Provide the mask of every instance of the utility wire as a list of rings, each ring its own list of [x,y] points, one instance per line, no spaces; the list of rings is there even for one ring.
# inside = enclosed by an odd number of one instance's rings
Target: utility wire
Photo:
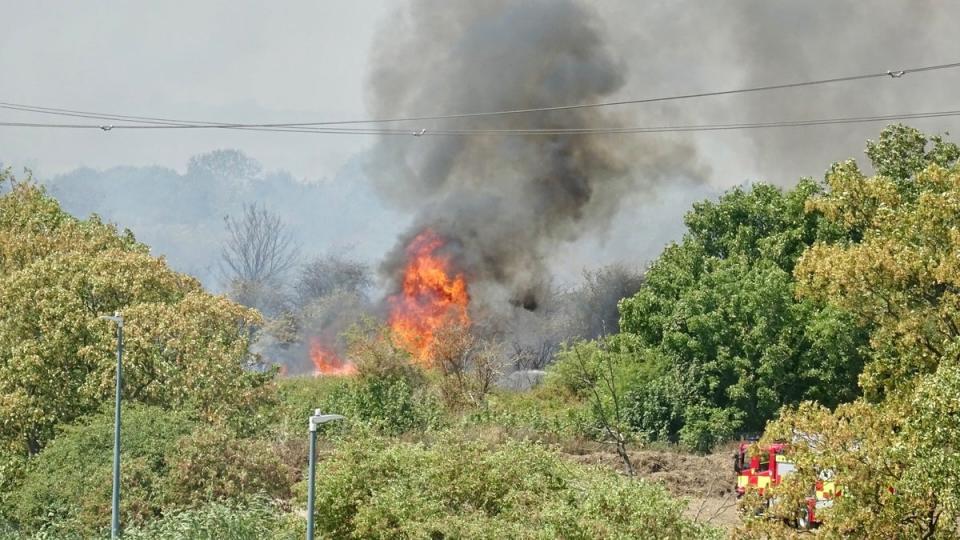
[[[949,63],[857,75],[735,89],[616,101],[516,109],[496,111],[369,119],[360,119],[333,121],[285,123],[231,123],[173,119],[169,118],[112,114],[60,108],[35,106],[5,102],[0,102],[0,108],[18,111],[116,121],[185,126],[195,126],[229,128],[274,128],[324,126],[405,122],[503,116],[533,113],[642,104],[767,91],[823,85],[836,83],[879,78],[900,78],[907,74],[960,68],[960,62]]]
[[[686,132],[702,132],[731,130],[797,127],[825,125],[848,124],[960,116],[960,109],[930,112],[782,121],[744,123],[679,125],[669,126],[632,126],[588,128],[499,129],[464,129],[458,130],[446,129],[413,131],[401,129],[315,127],[261,127],[241,126],[137,124],[127,125],[69,124],[11,122],[0,122],[0,126],[36,128],[56,128],[114,130],[158,130],[204,128],[231,129],[251,131],[326,134],[355,135],[435,136],[517,135],[536,136],[631,134]]]

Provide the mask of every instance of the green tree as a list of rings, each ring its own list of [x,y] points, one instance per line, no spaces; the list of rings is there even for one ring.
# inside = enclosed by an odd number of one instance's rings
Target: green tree
[[[52,198],[30,182],[19,182],[0,198],[0,447],[6,454],[34,455],[55,435],[55,427],[95,411],[112,396],[114,381],[114,328],[97,316],[122,309],[126,319],[126,343],[124,400],[173,407],[192,407],[205,420],[232,419],[239,425],[257,421],[257,406],[268,397],[269,374],[254,374],[243,368],[252,359],[249,350],[250,328],[259,321],[258,315],[223,298],[205,294],[196,279],[171,271],[162,259],[155,258],[127,232],[122,234],[95,218],[80,221],[63,212]]]
[[[855,220],[864,230],[862,241],[852,244],[817,244],[805,253],[796,271],[801,295],[829,302],[845,310],[873,328],[870,339],[872,358],[861,381],[868,398],[877,399],[901,386],[917,374],[933,372],[945,356],[954,357],[954,344],[960,336],[960,233],[960,180],[955,167],[947,169],[934,165],[919,174],[910,186],[900,186],[898,180],[882,176],[866,178],[851,163],[834,169],[829,178],[831,193],[810,204],[845,224]]]
[[[621,302],[621,330],[639,339],[640,347],[656,351],[639,358],[655,356],[663,372],[633,392],[632,414],[637,428],[669,440],[680,441],[701,451],[741,430],[759,432],[783,404],[812,399],[832,406],[857,396],[856,379],[864,361],[858,351],[866,341],[866,335],[843,310],[809,299],[796,299],[792,271],[799,255],[818,238],[833,240],[842,237],[842,231],[805,208],[810,199],[822,191],[819,185],[806,179],[789,192],[761,183],[748,190],[732,189],[716,202],[698,203],[685,219],[689,231],[681,243],[669,246],[650,269],[638,294]]]
[[[960,171],[957,146],[901,126],[891,126],[867,150],[878,176],[865,177],[852,161],[835,165],[826,179],[831,190],[809,202],[809,211],[823,214],[838,227],[855,232],[855,242],[817,243],[803,254],[795,270],[800,296],[829,303],[847,312],[870,329],[869,358],[860,380],[865,396],[833,411],[810,402],[789,410],[766,430],[765,439],[795,441],[792,453],[800,471],[774,495],[785,501],[783,513],[796,509],[821,470],[831,471],[843,494],[824,515],[823,533],[829,537],[954,538],[960,535],[960,420],[960,270]],[[766,521],[747,525],[756,532],[770,535],[775,523]]]

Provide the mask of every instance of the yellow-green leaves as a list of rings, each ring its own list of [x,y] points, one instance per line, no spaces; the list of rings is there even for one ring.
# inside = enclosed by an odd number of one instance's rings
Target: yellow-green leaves
[[[798,294],[836,305],[857,316],[861,322],[875,328],[871,338],[876,360],[867,369],[861,383],[868,395],[875,398],[907,382],[912,375],[932,372],[960,334],[960,232],[960,171],[931,166],[916,177],[917,197],[901,198],[894,183],[886,177],[865,177],[847,172],[830,175],[831,192],[816,200],[813,206],[835,219],[847,222],[854,215],[863,235],[858,244],[816,244],[802,256],[795,271],[798,282]]]
[[[957,147],[934,137],[933,149],[927,150],[928,139],[910,128],[891,126],[867,149],[879,176],[865,177],[851,161],[835,166],[828,175],[829,192],[811,201],[807,206],[850,233],[848,242],[815,244],[802,255],[794,271],[799,296],[845,309],[870,329],[869,359],[859,380],[865,397],[830,410],[809,402],[786,412],[767,429],[765,439],[794,442],[794,458],[798,465],[797,477],[777,493],[796,508],[796,490],[815,483],[818,472],[830,471],[844,493],[824,516],[824,537],[915,538],[955,538],[960,532],[960,359],[960,171]],[[771,526],[753,524],[748,527],[771,535]]]
[[[54,434],[56,427],[100,408],[111,399],[115,382],[115,326],[97,317],[120,309],[125,314],[126,341],[124,399],[168,407],[189,408],[205,419],[254,419],[252,412],[264,397],[264,385],[268,377],[244,371],[244,363],[251,361],[249,346],[259,315],[226,299],[206,294],[194,278],[172,271],[163,260],[149,256],[147,248],[95,218],[83,222],[63,212],[55,201],[31,183],[15,183],[9,192],[0,197],[0,448],[19,455],[36,453]]]

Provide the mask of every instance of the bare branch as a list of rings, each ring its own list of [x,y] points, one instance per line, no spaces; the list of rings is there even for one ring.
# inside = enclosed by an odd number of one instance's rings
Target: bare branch
[[[221,269],[227,283],[241,282],[251,284],[263,284],[276,281],[296,264],[298,253],[297,246],[279,216],[271,213],[264,208],[254,204],[245,206],[242,218],[238,219],[227,216],[225,222],[228,234],[221,256],[222,265]]]

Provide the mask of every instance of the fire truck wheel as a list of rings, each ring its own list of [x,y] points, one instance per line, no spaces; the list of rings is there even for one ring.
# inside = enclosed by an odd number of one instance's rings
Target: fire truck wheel
[[[805,508],[801,510],[800,514],[797,519],[797,528],[801,530],[808,530],[812,527],[812,523],[810,517],[810,512],[808,508]]]

